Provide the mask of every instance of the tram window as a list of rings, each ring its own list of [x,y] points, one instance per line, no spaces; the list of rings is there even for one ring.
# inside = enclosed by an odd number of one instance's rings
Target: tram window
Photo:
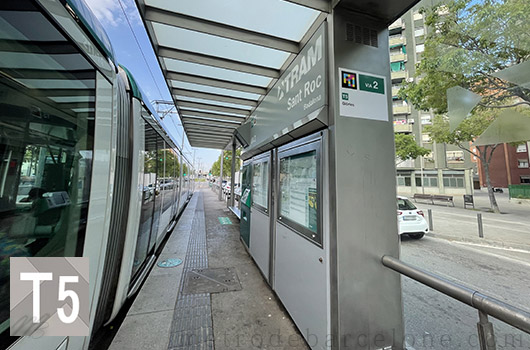
[[[9,257],[81,256],[83,248],[90,190],[93,148],[96,70],[72,44],[30,3],[25,2],[18,12],[14,2],[9,2],[10,11],[2,11],[3,28],[2,37],[4,42],[0,67],[0,284],[0,348],[5,348],[17,338],[9,336]],[[35,25],[29,26],[16,18],[31,11]],[[54,46],[46,45],[53,40]]]
[[[143,154],[144,165],[143,180],[143,195],[140,219],[140,223],[132,272],[133,276],[136,274],[146,259],[150,236],[152,221],[153,217],[154,203],[155,196],[158,189],[156,185],[156,170],[157,148],[156,144],[157,134],[155,130],[147,123],[143,119],[140,123],[144,124],[144,132],[145,144]],[[143,113],[147,113],[144,109]]]
[[[262,161],[257,163],[253,164],[252,169],[252,188],[253,186],[252,194],[253,192],[252,199],[253,205],[266,210],[268,209],[268,195],[269,173],[269,161]]]
[[[318,172],[318,162],[316,150],[308,152],[284,157],[280,159],[280,195],[279,206],[280,220],[290,226],[297,231],[316,243],[321,244],[322,240],[321,234],[319,228]]]

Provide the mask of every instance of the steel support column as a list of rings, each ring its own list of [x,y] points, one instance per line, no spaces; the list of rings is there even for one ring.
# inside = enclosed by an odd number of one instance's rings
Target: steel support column
[[[230,195],[229,206],[233,207],[234,206],[235,176],[236,156],[236,141],[235,137],[233,137],[232,142],[232,152],[231,173],[231,180]]]
[[[224,152],[224,148],[221,152],[221,161],[220,168],[219,187],[219,191],[218,198],[220,202],[222,199],[222,193],[223,187],[222,189],[223,174],[223,170]]]

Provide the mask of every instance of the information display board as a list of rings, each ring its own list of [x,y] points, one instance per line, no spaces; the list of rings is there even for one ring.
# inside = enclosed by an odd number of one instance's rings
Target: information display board
[[[264,161],[259,161],[252,165],[252,201],[253,205],[257,206],[266,211],[268,210],[268,196],[269,174],[269,163],[268,159]]]
[[[317,150],[307,152],[284,157],[280,159],[280,173],[279,177],[280,183],[280,220],[292,227],[297,231],[318,244],[323,243],[318,228],[318,167]]]

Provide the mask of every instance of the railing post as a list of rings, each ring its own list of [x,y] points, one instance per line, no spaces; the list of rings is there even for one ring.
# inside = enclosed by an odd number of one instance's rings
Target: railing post
[[[477,324],[478,332],[478,336],[481,350],[496,350],[496,345],[495,341],[493,325],[488,319],[488,315],[482,311],[479,310],[479,321]]]
[[[478,231],[480,239],[484,237],[483,232],[482,215],[481,213],[477,213]]]
[[[430,209],[428,209],[428,213],[429,227],[429,231],[432,231],[433,229],[433,225],[432,210]]]

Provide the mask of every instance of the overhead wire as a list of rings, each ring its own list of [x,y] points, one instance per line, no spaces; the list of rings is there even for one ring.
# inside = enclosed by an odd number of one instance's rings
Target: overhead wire
[[[138,47],[152,79],[158,91],[159,95],[162,100],[163,96],[152,71],[144,53],[130,21],[126,12],[123,5],[122,0],[118,0],[118,2],[127,22],[133,36]],[[177,131],[179,130],[172,117],[170,120],[175,127]],[[167,114],[171,112],[171,109],[162,117],[163,119]],[[182,132],[185,136],[185,131],[182,125]],[[180,146],[184,149],[184,144]],[[191,154],[191,149],[187,151]],[[172,108],[175,108],[174,104]]]

